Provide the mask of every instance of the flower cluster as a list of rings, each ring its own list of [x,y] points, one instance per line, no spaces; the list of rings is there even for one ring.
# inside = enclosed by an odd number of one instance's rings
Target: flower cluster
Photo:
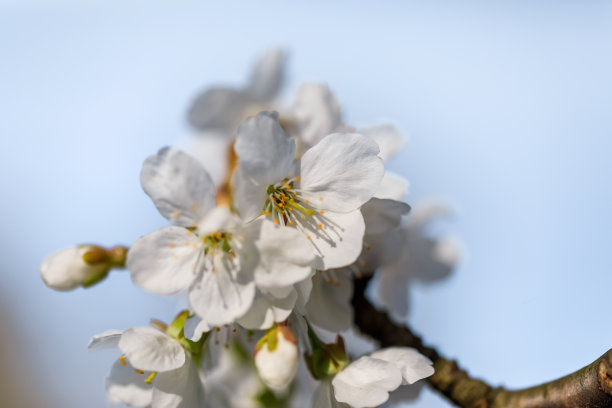
[[[351,362],[341,332],[352,329],[352,280],[375,274],[379,290],[389,302],[381,302],[396,314],[404,315],[406,307],[393,299],[407,298],[405,282],[418,273],[425,277],[431,268],[449,272],[457,258],[452,244],[446,243],[445,249],[421,227],[437,212],[426,212],[413,223],[409,205],[402,201],[408,184],[400,177],[385,171],[385,161],[402,147],[402,137],[390,124],[357,131],[343,123],[339,103],[325,84],[303,84],[290,108],[279,107],[274,100],[283,83],[285,52],[275,51],[265,54],[256,65],[246,88],[211,88],[196,99],[188,115],[194,128],[221,133],[231,154],[201,158],[167,146],[145,160],[140,174],[141,186],[170,226],[145,234],[128,248],[74,247],[47,258],[40,269],[47,285],[61,291],[102,281],[112,267],[126,267],[135,285],[156,295],[185,294],[189,307],[168,324],[152,320],[152,326],[106,332],[91,339],[91,351],[112,346],[121,351],[106,382],[110,400],[138,407],[268,407],[301,406],[298,387],[317,380],[310,404],[314,407],[370,407],[385,404],[391,391],[434,374],[431,362],[413,349],[397,347],[379,350]],[[227,157],[227,174],[219,181],[206,170],[208,161]],[[321,339],[328,331],[339,335],[335,342],[327,343]]]

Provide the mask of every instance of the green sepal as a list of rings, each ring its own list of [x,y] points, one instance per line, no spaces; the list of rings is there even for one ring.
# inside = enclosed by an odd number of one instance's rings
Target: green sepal
[[[82,258],[85,263],[89,265],[97,265],[109,262],[109,256],[106,249],[101,247],[97,246],[84,245],[89,249],[84,253],[83,252]]]
[[[266,345],[267,345],[269,351],[273,351],[276,349],[278,342],[278,338],[277,327],[273,327],[267,331],[258,341],[255,346],[255,350],[256,352]]]
[[[177,340],[181,340],[181,338],[184,338],[184,325],[186,321],[189,317],[190,313],[188,310],[183,310],[177,315],[173,321],[166,330],[166,334],[171,337]]]
[[[106,278],[110,270],[110,267],[103,269],[99,272],[89,277],[82,283],[82,287],[87,288],[91,287],[100,282]]]
[[[278,395],[271,390],[270,388],[266,387],[258,394],[254,398],[261,408],[283,408],[288,406],[293,390],[293,384],[287,393],[280,395]]]
[[[315,380],[321,380],[330,379],[345,368],[349,362],[342,337],[338,335],[335,343],[326,344],[321,341],[308,323],[308,334],[312,347],[312,354],[304,353],[304,359],[309,370]]]

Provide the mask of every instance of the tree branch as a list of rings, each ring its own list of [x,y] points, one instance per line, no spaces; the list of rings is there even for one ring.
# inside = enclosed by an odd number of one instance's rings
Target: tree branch
[[[471,408],[567,408],[573,407],[590,408],[599,408],[612,407],[612,349],[589,365],[567,376],[545,384],[520,390],[511,391],[501,387],[494,387],[481,380],[473,378],[454,361],[441,356],[436,349],[423,344],[422,339],[408,328],[395,324],[386,313],[377,310],[365,297],[365,292],[369,279],[355,279],[355,288],[352,300],[355,324],[364,333],[379,341],[381,347],[400,346],[413,347],[433,361],[435,374],[428,378],[430,385],[458,407]]]

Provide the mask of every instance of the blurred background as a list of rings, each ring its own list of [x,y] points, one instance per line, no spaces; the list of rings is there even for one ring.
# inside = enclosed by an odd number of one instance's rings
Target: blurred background
[[[612,5],[606,1],[570,2],[413,1],[261,2],[143,1],[0,0],[0,173],[2,228],[0,243],[0,320],[1,394],[16,396],[6,407],[107,407],[103,382],[117,352],[87,353],[89,337],[110,328],[122,329],[147,323],[151,317],[169,321],[176,310],[176,299],[155,297],[131,285],[128,274],[118,271],[93,289],[59,293],[46,288],[39,277],[39,263],[52,252],[77,243],[130,244],[141,235],[167,224],[138,185],[141,161],[164,145],[175,144],[190,135],[185,113],[196,94],[212,84],[243,85],[255,56],[273,45],[290,50],[289,77],[284,92],[287,102],[302,80],[326,81],[341,102],[347,123],[363,127],[390,120],[410,139],[403,153],[393,159],[389,167],[411,180],[410,202],[437,196],[453,205],[455,218],[443,228],[460,237],[467,250],[460,267],[445,282],[412,287],[410,324],[444,354],[456,358],[475,376],[509,387],[522,387],[557,378],[589,363],[612,346],[612,326],[608,321],[609,292],[612,282],[610,248],[612,224],[612,161],[612,52]],[[449,405],[427,390],[413,406],[435,408]]]

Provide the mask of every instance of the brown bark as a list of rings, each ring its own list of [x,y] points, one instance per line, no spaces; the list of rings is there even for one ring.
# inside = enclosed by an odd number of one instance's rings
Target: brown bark
[[[502,387],[494,387],[481,380],[473,378],[454,361],[444,357],[434,348],[424,345],[422,339],[407,327],[400,326],[393,322],[386,313],[376,310],[364,295],[369,279],[356,279],[352,302],[354,309],[355,323],[360,330],[378,341],[382,347],[399,346],[413,347],[433,361],[435,372],[428,380],[431,387],[440,393],[457,406],[468,408],[564,408],[576,407],[585,408],[599,408],[612,407],[612,349],[589,365],[569,375],[548,383],[520,390],[507,390]]]

